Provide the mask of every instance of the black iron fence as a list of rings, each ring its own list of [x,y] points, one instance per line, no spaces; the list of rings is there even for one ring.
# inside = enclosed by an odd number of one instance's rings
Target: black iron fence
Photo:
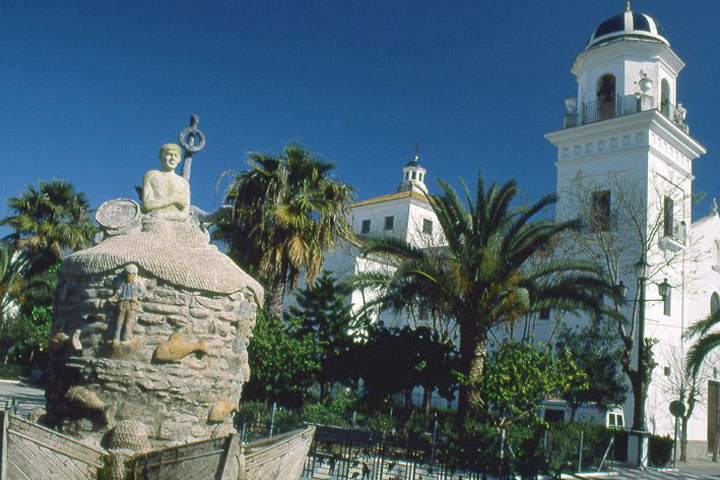
[[[458,480],[520,478],[535,478],[541,474],[559,477],[560,473],[595,472],[612,469],[615,463],[627,461],[628,432],[585,423],[552,422],[548,424],[512,425],[500,430],[484,423],[471,423],[459,429],[451,415],[423,416],[415,415],[405,418],[397,411],[381,421],[370,422],[351,412],[340,426],[317,425],[317,420],[308,421],[307,413],[284,409],[271,404],[252,409],[246,408],[237,418],[237,428],[245,442],[298,428],[302,424],[312,423],[316,425],[316,433],[304,466],[303,480]],[[667,445],[660,449],[651,445],[651,457],[655,466],[661,466]]]
[[[400,442],[395,437],[380,435],[364,430],[319,426],[303,470],[303,479],[352,480],[469,480],[489,478],[535,478],[541,474],[549,474],[558,478],[562,472],[599,471],[611,469],[621,450],[626,450],[627,435],[620,431],[602,436],[585,436],[582,430],[573,438],[567,438],[568,432],[547,430],[533,432],[524,439],[520,436],[502,431],[496,435],[488,437],[483,436],[459,442],[445,438],[432,438],[433,433],[426,433],[423,438]]]

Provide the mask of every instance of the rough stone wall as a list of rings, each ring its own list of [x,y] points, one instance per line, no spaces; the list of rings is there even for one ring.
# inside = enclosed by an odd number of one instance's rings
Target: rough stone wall
[[[82,352],[78,353],[69,348],[54,353],[48,367],[49,386],[46,391],[49,423],[65,432],[71,433],[97,444],[108,428],[107,418],[97,404],[115,420],[139,420],[147,426],[151,442],[156,445],[208,437],[217,425],[208,422],[209,411],[220,402],[237,405],[243,385],[249,375],[246,346],[254,324],[258,302],[251,288],[227,295],[184,289],[152,277],[140,267],[140,275],[147,291],[133,331],[134,346],[120,348],[112,344],[116,312],[107,300],[114,294],[122,269],[105,274],[61,276],[56,296],[55,317],[51,337],[61,331],[69,336],[79,328]],[[192,353],[174,363],[153,363],[153,351],[175,333],[180,333],[183,342],[191,346],[204,339],[208,354]],[[98,398],[83,406],[65,399],[66,392],[72,386],[83,386]],[[233,416],[228,413],[223,423],[230,424]]]

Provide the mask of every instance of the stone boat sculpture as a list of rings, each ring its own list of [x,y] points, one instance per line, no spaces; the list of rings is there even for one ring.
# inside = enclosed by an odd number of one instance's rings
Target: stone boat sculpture
[[[13,457],[13,445],[25,448],[23,455],[48,443],[47,438],[89,448],[89,457],[96,458],[96,452],[107,452],[98,468],[97,459],[84,470],[75,468],[47,478],[112,478],[117,480],[148,478],[266,479],[270,470],[287,479],[298,478],[313,434],[301,432],[275,446],[275,462],[261,452],[273,450],[272,442],[256,447],[253,454],[264,458],[255,470],[246,471],[244,457],[232,424],[244,384],[250,376],[247,349],[264,289],[211,243],[205,226],[213,217],[191,206],[189,179],[191,155],[205,144],[194,116],[192,126],[179,134],[185,153],[184,177],[174,173],[183,153],[177,144],[165,144],[159,152],[161,168],[145,173],[139,203],[129,199],[112,200],[100,206],[95,217],[102,229],[93,246],[64,258],[56,294],[46,395],[47,412],[40,427],[5,416],[3,468],[9,479],[47,475],[48,470],[31,470],[38,467]],[[54,458],[62,454],[55,451],[46,460],[51,472]],[[25,433],[19,434],[12,425],[20,425]],[[42,441],[33,443],[33,430]],[[87,471],[101,472],[88,477]],[[200,138],[197,147],[191,139]]]

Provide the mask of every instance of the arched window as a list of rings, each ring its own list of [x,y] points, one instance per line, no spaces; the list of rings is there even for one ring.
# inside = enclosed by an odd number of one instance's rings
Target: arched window
[[[670,88],[669,83],[667,79],[663,79],[661,83],[661,101],[660,103],[661,107],[661,111],[667,116],[669,116],[670,110]]]
[[[598,119],[604,119],[614,117],[616,113],[616,80],[614,75],[610,74],[605,74],[598,79],[597,86],[597,97]]]
[[[713,314],[720,310],[720,296],[717,292],[713,292],[711,296],[710,305],[710,310],[711,314]]]

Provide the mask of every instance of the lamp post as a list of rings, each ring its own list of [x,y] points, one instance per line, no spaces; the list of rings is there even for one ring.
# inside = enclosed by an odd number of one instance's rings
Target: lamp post
[[[641,467],[646,467],[647,457],[646,453],[647,439],[647,430],[645,410],[645,372],[646,366],[643,360],[645,355],[645,319],[646,287],[649,266],[644,256],[634,266],[635,273],[637,280],[639,292],[638,319],[638,352],[637,361],[638,387],[638,394],[634,400],[634,410],[632,430],[637,431],[638,443],[638,465]],[[658,291],[663,301],[665,300],[670,286],[666,278],[662,283],[658,285]]]
[[[642,390],[644,385],[645,366],[642,360],[645,352],[645,336],[644,332],[645,328],[645,304],[647,273],[648,265],[644,257],[634,265],[635,273],[637,279],[639,291],[638,320],[638,348],[637,369],[639,381],[639,394],[635,401],[634,409],[633,430],[644,432],[646,430],[644,396]]]

